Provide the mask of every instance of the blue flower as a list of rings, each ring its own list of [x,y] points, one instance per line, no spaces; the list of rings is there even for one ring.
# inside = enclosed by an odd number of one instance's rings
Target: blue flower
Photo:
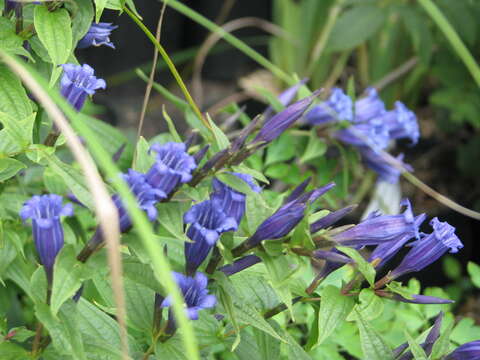
[[[122,174],[122,178],[128,183],[130,189],[135,196],[139,207],[146,212],[150,221],[154,221],[157,217],[157,210],[155,206],[158,201],[162,198],[163,193],[157,189],[153,188],[147,181],[145,175],[136,171],[129,169],[127,174]],[[132,223],[127,211],[123,205],[120,196],[116,194],[112,198],[119,212],[120,231],[125,232],[131,228]]]
[[[218,270],[223,272],[225,275],[230,276],[256,264],[261,262],[261,260],[258,256],[254,255],[247,255],[233,262],[233,264],[227,265],[224,266],[218,269]]]
[[[410,239],[419,236],[419,227],[425,218],[424,214],[415,217],[412,210],[410,202],[406,199],[400,203],[406,207],[404,213],[397,215],[382,215],[377,212],[371,213],[364,221],[345,231],[335,235],[332,238],[334,241],[344,246],[356,246],[377,245],[388,242],[396,241],[406,236]]]
[[[363,161],[367,167],[374,171],[378,174],[378,180],[394,184],[398,183],[401,172],[401,170],[391,164],[385,157],[390,155],[381,154],[375,151],[368,147],[361,147],[360,152]],[[394,161],[401,167],[408,169],[409,171],[413,170],[411,166],[403,162],[403,154],[399,154],[397,158],[389,157]]]
[[[164,144],[156,144],[152,145],[151,150],[156,152],[156,160],[146,175],[150,185],[163,192],[163,198],[167,198],[174,189],[179,185],[190,181],[192,177],[191,173],[196,167],[195,159],[186,152],[186,145],[182,143],[169,142]]]
[[[209,295],[207,287],[208,281],[207,277],[203,273],[197,272],[193,278],[173,271],[173,276],[183,295],[185,303],[187,317],[191,320],[197,320],[199,317],[198,312],[203,309],[213,308],[216,304],[216,297],[213,295]],[[171,296],[167,296],[160,306],[163,307],[170,307],[172,303]]]
[[[333,88],[330,93],[328,99],[324,102],[312,108],[305,116],[305,122],[314,125],[322,124],[339,120],[353,121],[353,103],[350,97],[344,93],[342,89],[338,88]]]
[[[409,138],[413,145],[417,143],[420,136],[419,128],[417,118],[415,114],[411,111],[401,102],[397,101],[395,104],[395,109],[387,112],[383,117],[383,119],[388,125],[390,129],[390,135],[392,139],[396,139]]]
[[[318,251],[314,252],[313,256],[318,258],[322,258],[322,256],[329,258],[324,265],[320,271],[306,290],[307,293],[309,294],[313,293],[323,279],[324,279],[333,272],[343,266],[347,263],[352,263],[354,262],[343,253],[336,248],[332,248],[330,251],[326,252]]]
[[[365,122],[375,118],[377,118],[385,114],[386,111],[384,102],[380,98],[375,88],[367,88],[366,90],[367,96],[360,99],[355,102],[355,116],[352,122]]]
[[[460,240],[455,234],[455,228],[446,222],[440,222],[436,217],[431,220],[430,224],[433,228],[433,232],[431,234],[425,235],[419,240],[415,241],[412,245],[412,249],[407,254],[402,261],[399,266],[388,275],[390,279],[393,279],[411,272],[419,271],[432,263],[442,256],[445,252],[449,251],[452,253],[456,253],[463,245]]]
[[[372,147],[376,149],[385,149],[391,140],[390,133],[390,129],[387,123],[380,118],[373,118],[365,122],[356,122],[345,129],[337,131],[334,136],[344,143],[357,147],[364,146]]]
[[[191,224],[187,231],[187,236],[193,242],[185,242],[185,251],[186,267],[187,273],[191,274],[195,272],[208,255],[211,250],[222,233],[237,229],[238,225],[234,218],[227,216],[222,209],[217,206],[210,200],[207,200],[194,205],[184,215],[184,224]]]
[[[87,95],[93,95],[97,89],[106,89],[106,83],[103,79],[99,79],[94,76],[94,69],[86,64],[81,65],[69,64],[62,65],[64,72],[60,84],[61,87],[60,92],[72,106],[79,112],[83,106],[86,99]]]
[[[98,23],[92,23],[88,31],[84,37],[77,43],[77,48],[81,49],[86,48],[92,46],[99,46],[104,45],[114,49],[116,47],[110,41],[109,37],[112,30],[113,30],[119,27],[111,24],[111,23],[100,22]]]
[[[411,294],[412,299],[405,298],[402,296],[398,294],[393,294],[391,298],[391,299],[402,302],[406,303],[419,304],[450,304],[455,302],[452,300],[435,297],[432,296],[420,295]]]
[[[334,211],[328,214],[310,225],[310,232],[313,234],[317,232],[322,229],[324,229],[332,225],[341,219],[353,210],[357,205],[351,205],[336,211]]]
[[[36,249],[41,262],[44,266],[47,273],[47,278],[50,282],[53,274],[53,266],[58,253],[64,245],[64,234],[60,219],[61,216],[73,216],[73,206],[70,204],[63,205],[61,196],[54,194],[47,194],[49,195],[34,196],[24,204],[19,214],[23,220],[31,219],[32,223],[33,236]]]
[[[252,142],[252,144],[262,142],[264,145],[274,140],[279,136],[296,121],[299,119],[310,105],[316,93],[314,94],[294,103],[279,113],[270,118],[263,126]]]
[[[288,88],[284,91],[278,96],[278,101],[284,106],[285,106],[289,105],[296,95],[298,91],[308,80],[309,79],[305,78],[300,81],[296,84]],[[274,112],[274,110],[272,106],[270,106],[264,111],[263,115],[264,119],[268,120],[272,115]]]
[[[480,360],[480,340],[470,342],[466,343],[460,346],[446,357],[445,360]]]
[[[245,203],[246,195],[233,189],[219,180],[214,178],[212,183],[214,190],[210,197],[213,203],[220,207],[227,216],[235,219],[237,224],[239,225],[245,212]],[[239,178],[249,185],[252,191],[258,192],[262,191],[260,187],[256,185],[252,177],[248,174],[236,173],[231,173]]]

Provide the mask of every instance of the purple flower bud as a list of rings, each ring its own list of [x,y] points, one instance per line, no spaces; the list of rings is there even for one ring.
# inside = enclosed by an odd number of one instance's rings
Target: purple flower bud
[[[308,77],[301,80],[301,81],[294,85],[288,88],[284,91],[278,96],[278,101],[284,106],[285,106],[289,105],[296,95],[301,86],[302,86],[308,81]],[[273,106],[269,106],[265,111],[263,115],[265,120],[267,120],[271,117],[274,112]]]
[[[147,213],[147,215],[150,221],[154,221],[157,217],[157,210],[155,206],[158,200],[162,199],[163,193],[157,189],[153,188],[147,181],[145,174],[140,173],[133,170],[129,169],[127,174],[122,174],[122,178],[128,183],[130,189],[135,196],[138,202],[138,206]],[[124,206],[119,195],[115,194],[112,198],[118,210],[119,214],[120,232],[125,232],[131,228],[132,223],[127,211]]]
[[[110,35],[112,30],[113,30],[119,27],[111,24],[111,23],[100,22],[98,23],[92,23],[88,31],[84,37],[77,43],[77,48],[81,49],[93,46],[97,47],[103,45],[110,47],[110,48],[115,49],[115,46],[110,41]]]
[[[295,188],[285,200],[284,202],[285,204],[290,202],[296,199],[301,195],[302,195],[307,187],[311,180],[311,177],[308,177],[308,178]]]
[[[313,234],[319,231],[320,230],[332,225],[341,219],[346,215],[352,211],[354,208],[355,210],[356,205],[351,205],[339,210],[330,213],[313,223],[310,227],[310,232]]]
[[[390,135],[392,139],[410,138],[412,145],[416,144],[420,136],[419,128],[417,118],[415,114],[411,111],[401,102],[397,101],[395,104],[395,109],[386,113],[382,118],[388,125],[390,129]]]
[[[394,294],[392,298],[392,299],[400,302],[416,304],[450,304],[455,302],[452,300],[435,297],[431,296],[421,295],[412,295],[412,299],[405,298],[398,294]]]
[[[192,177],[191,173],[196,168],[196,164],[194,158],[187,154],[185,144],[181,143],[169,142],[164,144],[156,144],[152,145],[151,150],[157,153],[155,162],[146,174],[148,183],[157,189],[163,192],[163,198],[167,198],[174,189],[179,185],[190,181]]]
[[[218,270],[223,272],[225,275],[230,276],[237,273],[258,263],[262,261],[261,260],[258,256],[254,255],[247,255],[233,262],[233,264],[227,265],[224,266],[218,269]]]
[[[173,276],[183,295],[185,303],[187,317],[191,320],[195,320],[199,319],[198,312],[203,309],[212,308],[216,305],[216,297],[213,295],[209,295],[207,287],[208,281],[207,277],[203,273],[197,272],[193,278],[173,271]],[[167,296],[160,306],[163,307],[170,307],[172,303],[171,296]]]
[[[377,212],[373,212],[363,221],[357,225],[345,231],[333,236],[333,240],[344,246],[355,246],[378,245],[384,243],[398,240],[404,237],[414,238],[418,236],[419,227],[425,218],[424,214],[415,217],[412,210],[411,205],[408,199],[404,199],[401,204],[406,207],[403,214],[395,215],[382,215]]]
[[[353,103],[350,97],[344,93],[342,89],[338,88],[333,88],[330,93],[328,99],[324,102],[312,108],[305,116],[305,122],[314,125],[322,124],[332,122],[339,120],[353,121]]]
[[[470,342],[466,343],[460,346],[446,357],[445,360],[480,360],[480,340]]]
[[[352,263],[354,261],[353,260],[339,252],[339,251],[334,248],[333,251],[316,250],[312,254],[314,258],[319,259],[325,260],[329,262],[337,263],[342,264]]]
[[[355,117],[353,122],[365,122],[378,117],[386,113],[384,102],[380,98],[375,88],[367,88],[366,90],[367,96],[360,99],[355,102]]]
[[[85,63],[82,66],[73,64],[62,64],[64,73],[61,79],[61,87],[60,92],[72,106],[79,112],[83,106],[86,99],[87,95],[93,95],[97,89],[106,89],[106,83],[103,79],[99,79],[94,76],[94,69]]]
[[[213,203],[221,209],[229,217],[234,218],[237,223],[239,226],[245,212],[245,203],[246,195],[233,189],[219,180],[214,178],[212,183],[214,190],[210,197]],[[230,173],[236,176],[248,184],[253,191],[260,192],[261,188],[255,184],[255,183],[251,175],[239,173]]]
[[[431,220],[430,224],[434,230],[431,234],[425,235],[419,240],[415,241],[412,245],[412,248],[404,258],[399,266],[389,274],[389,278],[393,279],[411,272],[419,271],[432,263],[442,256],[445,252],[449,251],[452,253],[456,253],[463,245],[460,240],[455,234],[455,228],[446,222],[440,222],[436,217]]]
[[[62,206],[62,197],[55,194],[47,194],[49,195],[34,196],[24,204],[20,212],[20,215],[23,221],[30,219],[32,220],[32,229],[35,246],[41,262],[44,266],[47,274],[47,279],[51,282],[53,273],[53,266],[58,253],[64,245],[64,234],[60,219],[61,216],[73,216],[73,207],[70,203]]]
[[[378,180],[394,184],[398,183],[401,172],[399,169],[394,166],[385,158],[384,154],[380,154],[376,152],[370,148],[365,146],[360,148],[362,159],[367,166],[378,174]],[[404,167],[411,171],[413,170],[410,165],[403,163],[403,154],[400,154],[396,159],[399,165]]]
[[[195,272],[208,255],[211,250],[222,233],[237,229],[238,225],[234,218],[227,216],[220,207],[211,201],[207,200],[192,206],[184,215],[184,224],[191,224],[187,231],[187,235],[192,242],[185,242],[185,256],[187,273],[191,274]]]
[[[251,144],[262,142],[269,143],[279,136],[296,121],[299,119],[310,105],[317,93],[314,94],[301,100],[296,102],[271,118],[265,123]]]

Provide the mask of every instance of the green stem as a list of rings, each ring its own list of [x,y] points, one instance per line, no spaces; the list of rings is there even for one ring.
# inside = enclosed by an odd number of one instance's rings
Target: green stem
[[[462,60],[474,79],[478,86],[480,86],[480,68],[476,61],[455,30],[441,11],[434,3],[432,0],[418,0],[420,4],[444,34],[457,54]]]
[[[179,86],[187,101],[190,105],[192,109],[199,119],[203,122],[206,127],[212,131],[210,123],[207,121],[201,113],[198,107],[191,96],[186,86],[172,61],[167,53],[160,43],[156,39],[155,37],[141,21],[136,17],[134,13],[129,10],[128,7],[124,6],[123,9],[129,16],[140,28],[154,45],[164,60]]]

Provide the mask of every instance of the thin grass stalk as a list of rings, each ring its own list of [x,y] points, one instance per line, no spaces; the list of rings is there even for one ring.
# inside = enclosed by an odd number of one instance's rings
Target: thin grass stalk
[[[155,240],[152,227],[143,211],[138,208],[137,202],[126,183],[117,175],[121,172],[112,160],[110,154],[101,146],[102,141],[93,132],[81,119],[77,113],[58,92],[48,87],[48,82],[44,79],[33,69],[28,65],[9,57],[20,69],[24,69],[60,108],[71,121],[72,126],[85,140],[92,155],[108,178],[113,179],[113,186],[120,196],[125,207],[146,250],[150,254],[154,273],[157,278],[164,286],[166,292],[172,296],[174,312],[181,331],[187,357],[193,360],[200,360],[197,344],[192,325],[186,316],[183,304],[183,298],[179,289],[171,274],[171,267],[160,244]]]
[[[480,68],[472,55],[458,34],[448,20],[443,14],[440,9],[436,6],[432,0],[418,0],[420,4],[444,34],[457,54],[464,63],[474,79],[478,86],[480,86]]]
[[[129,360],[127,335],[125,323],[126,314],[125,305],[125,297],[123,289],[122,266],[120,252],[119,237],[120,239],[118,212],[99,173],[97,168],[88,151],[84,148],[79,139],[63,114],[41,85],[32,77],[30,73],[13,58],[0,51],[0,55],[2,59],[12,71],[16,73],[17,75],[42,105],[60,131],[64,134],[67,145],[80,165],[85,176],[86,183],[92,195],[96,214],[99,220],[102,231],[108,247],[108,258],[111,271],[111,275],[112,287],[117,308],[116,315],[120,331],[122,358]]]

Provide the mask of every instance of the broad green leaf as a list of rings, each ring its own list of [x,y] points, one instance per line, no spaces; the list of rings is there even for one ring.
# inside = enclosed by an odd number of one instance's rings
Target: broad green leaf
[[[448,324],[441,334],[440,336],[434,344],[432,350],[430,357],[432,359],[438,359],[442,358],[442,356],[446,355],[449,349],[450,341],[450,335],[451,335],[454,324],[454,320],[449,320]]]
[[[316,133],[315,129],[312,129],[305,151],[301,157],[300,160],[301,163],[305,163],[320,156],[324,155],[327,149],[327,145]]]
[[[370,321],[375,319],[382,315],[384,307],[383,299],[375,295],[374,291],[371,289],[362,289],[359,296],[360,303],[355,305],[354,311],[347,317],[347,320],[350,321],[356,320],[356,314],[361,313],[363,320]]]
[[[185,203],[175,202],[168,202],[166,203],[162,203],[157,206],[158,210],[161,215],[158,220],[165,229],[172,235],[178,239],[183,240],[187,239],[184,233],[183,228],[183,215],[188,208]]]
[[[65,6],[72,14],[72,33],[73,47],[75,48],[78,41],[87,33],[89,29],[92,24],[94,16],[94,11],[93,6],[91,1],[74,0],[71,2],[66,2]]]
[[[272,214],[272,210],[267,204],[263,198],[261,194],[253,192],[246,198],[246,216],[248,227],[249,233],[253,234],[261,223],[265,220]]]
[[[470,276],[470,278],[473,284],[478,288],[480,288],[480,266],[470,261],[467,266],[467,269]]]
[[[411,292],[409,288],[403,286],[400,282],[393,281],[386,285],[386,286],[391,292],[396,293],[407,299],[413,299],[413,296],[411,296],[415,294]]]
[[[38,303],[35,306],[35,313],[40,322],[45,326],[49,333],[54,347],[60,354],[73,357],[73,359],[83,360],[87,360],[85,353],[81,335],[77,326],[77,313],[75,304],[71,300],[67,305],[66,303],[57,317],[52,314],[50,309],[46,304]]]
[[[406,329],[404,333],[409,345],[409,349],[412,353],[414,357],[415,360],[428,360],[424,350],[422,348],[418,343],[411,335]]]
[[[360,333],[361,345],[364,356],[364,359],[373,360],[394,360],[393,355],[391,350],[385,342],[372,326],[372,325],[363,318],[360,312],[353,310],[356,311],[356,320],[358,328]]]
[[[259,360],[268,359],[261,356],[256,339],[252,334],[253,330],[249,332],[247,329],[243,329],[241,333],[242,340],[239,345],[234,351],[235,354],[238,360]],[[226,340],[229,341],[228,337]]]
[[[31,299],[36,303],[42,303],[42,304],[46,303],[47,291],[47,281],[45,271],[43,266],[38,266],[31,276],[30,280],[30,284],[29,288],[31,289]]]
[[[149,333],[152,326],[153,319],[154,297],[154,291],[141,284],[135,282],[125,277],[124,282],[125,299],[126,301],[127,318],[130,326],[146,333]]]
[[[11,342],[5,341],[4,341],[0,343],[0,358],[3,360],[27,360],[31,359],[30,353],[26,350],[18,345],[15,344]]]
[[[215,123],[211,118],[209,114],[207,112],[206,117],[206,118],[210,125],[212,129],[218,150],[222,150],[227,148],[230,144],[230,142],[228,138],[225,134]]]
[[[46,167],[44,171],[43,176],[43,182],[45,186],[50,193],[59,194],[64,194],[68,193],[68,188],[62,178],[57,175],[50,167]]]
[[[61,8],[51,12],[46,6],[36,6],[34,12],[34,22],[35,28],[40,40],[47,50],[48,53],[54,66],[66,63],[70,55],[72,48],[72,32],[70,16],[66,9]]]
[[[150,145],[142,135],[137,142],[136,155],[134,170],[139,172],[146,173],[154,163],[155,159],[153,155],[149,153]]]
[[[97,24],[100,20],[102,14],[108,2],[108,0],[94,0],[95,6],[95,21]]]
[[[317,346],[324,342],[335,330],[339,325],[343,323],[355,304],[353,297],[343,295],[339,289],[330,285],[322,290],[319,315],[318,320],[318,338],[315,346]]]
[[[251,305],[247,303],[241,303],[233,299],[234,303],[236,316],[238,321],[244,324],[252,326],[282,341],[285,341],[272,327],[255,308]]]
[[[11,158],[0,158],[0,182],[2,182],[9,179],[14,176],[22,169],[26,168],[26,165],[19,161]]]
[[[343,252],[355,261],[358,271],[363,274],[363,275],[370,285],[374,285],[375,277],[376,273],[374,267],[370,263],[366,261],[358,251],[352,248],[340,246],[337,249]]]
[[[230,173],[222,173],[218,175],[217,174],[217,178],[235,190],[244,194],[248,195],[252,193],[253,191],[247,183],[240,178]]]
[[[5,130],[13,141],[22,148],[26,147],[32,143],[32,135],[33,127],[35,120],[35,113],[30,114],[24,118],[19,119],[12,116],[4,112],[0,112],[0,122],[4,126]]]
[[[453,330],[451,334],[451,340],[459,344],[461,344],[472,341],[478,340],[480,337],[480,326],[477,326],[472,318],[462,318],[456,325]]]
[[[265,162],[265,166],[277,163],[283,163],[289,160],[295,156],[296,146],[296,138],[292,136],[288,133],[284,133],[277,139],[272,142],[267,148],[267,154]]]
[[[64,246],[57,256],[54,269],[54,277],[52,290],[51,309],[52,315],[56,316],[62,304],[74,295],[82,285],[83,281],[93,275],[93,270],[77,260],[76,257],[77,254],[72,246],[68,245],[69,246]]]
[[[30,115],[33,112],[31,103],[27,96],[26,92],[17,76],[12,73],[5,65],[0,65],[0,111],[7,114],[14,119],[23,119]]]
[[[278,359],[280,355],[280,346],[281,342],[277,339],[264,332],[254,328],[253,331],[254,335],[257,345],[259,356],[260,359]],[[269,323],[272,324],[274,320],[269,320]]]
[[[134,257],[130,257],[128,258],[124,258],[123,262],[124,276],[133,282],[144,286],[156,292],[161,293],[163,289],[153,273],[150,265],[144,264],[140,262]],[[170,247],[169,249],[169,256],[170,254]]]
[[[3,282],[3,275],[7,269],[17,256],[17,250],[11,238],[15,236],[14,235],[13,230],[7,230],[3,231],[1,223],[0,225],[0,240],[0,282],[4,283]],[[4,160],[0,158],[0,165],[2,160]]]
[[[264,176],[262,172],[256,170],[248,167],[243,164],[241,164],[237,166],[233,166],[232,169],[236,172],[245,173],[250,175],[257,180],[264,183],[269,184],[269,180]]]
[[[327,51],[342,51],[351,49],[359,45],[373,36],[380,28],[384,22],[386,17],[386,13],[385,10],[375,4],[367,5],[354,6],[344,12],[338,19],[330,35],[326,48]]]
[[[21,258],[17,256],[16,258],[5,271],[4,277],[9,279],[19,286],[29,297],[32,297],[32,291],[30,285],[30,279],[36,268],[34,264],[31,261],[27,262]]]
[[[216,288],[218,289],[217,296],[219,303],[223,306],[226,311],[228,316],[231,321],[236,334],[235,339],[232,345],[231,350],[232,352],[236,350],[241,341],[241,335],[240,328],[237,321],[236,316],[235,310],[232,299],[236,292],[233,286],[230,282],[226,275],[218,271],[215,275],[219,286]]]
[[[15,23],[11,21],[4,17],[0,17],[0,43],[2,46],[2,50],[10,54],[15,55],[22,55],[27,57],[34,61],[30,54],[23,46],[23,39],[16,34],[15,27]]]
[[[51,169],[59,176],[64,180],[66,185],[81,202],[87,207],[91,209],[93,208],[93,202],[89,191],[85,184],[84,176],[77,170],[71,166],[63,162],[54,155],[50,156],[45,157]]]
[[[305,351],[290,334],[288,331],[283,330],[282,334],[286,340],[286,344],[281,344],[288,349],[287,350],[289,354],[289,359],[300,360],[312,360],[311,356],[305,352]],[[279,328],[278,325],[277,328]]]
[[[177,335],[165,342],[157,342],[155,349],[155,359],[162,360],[188,360],[180,337]]]

